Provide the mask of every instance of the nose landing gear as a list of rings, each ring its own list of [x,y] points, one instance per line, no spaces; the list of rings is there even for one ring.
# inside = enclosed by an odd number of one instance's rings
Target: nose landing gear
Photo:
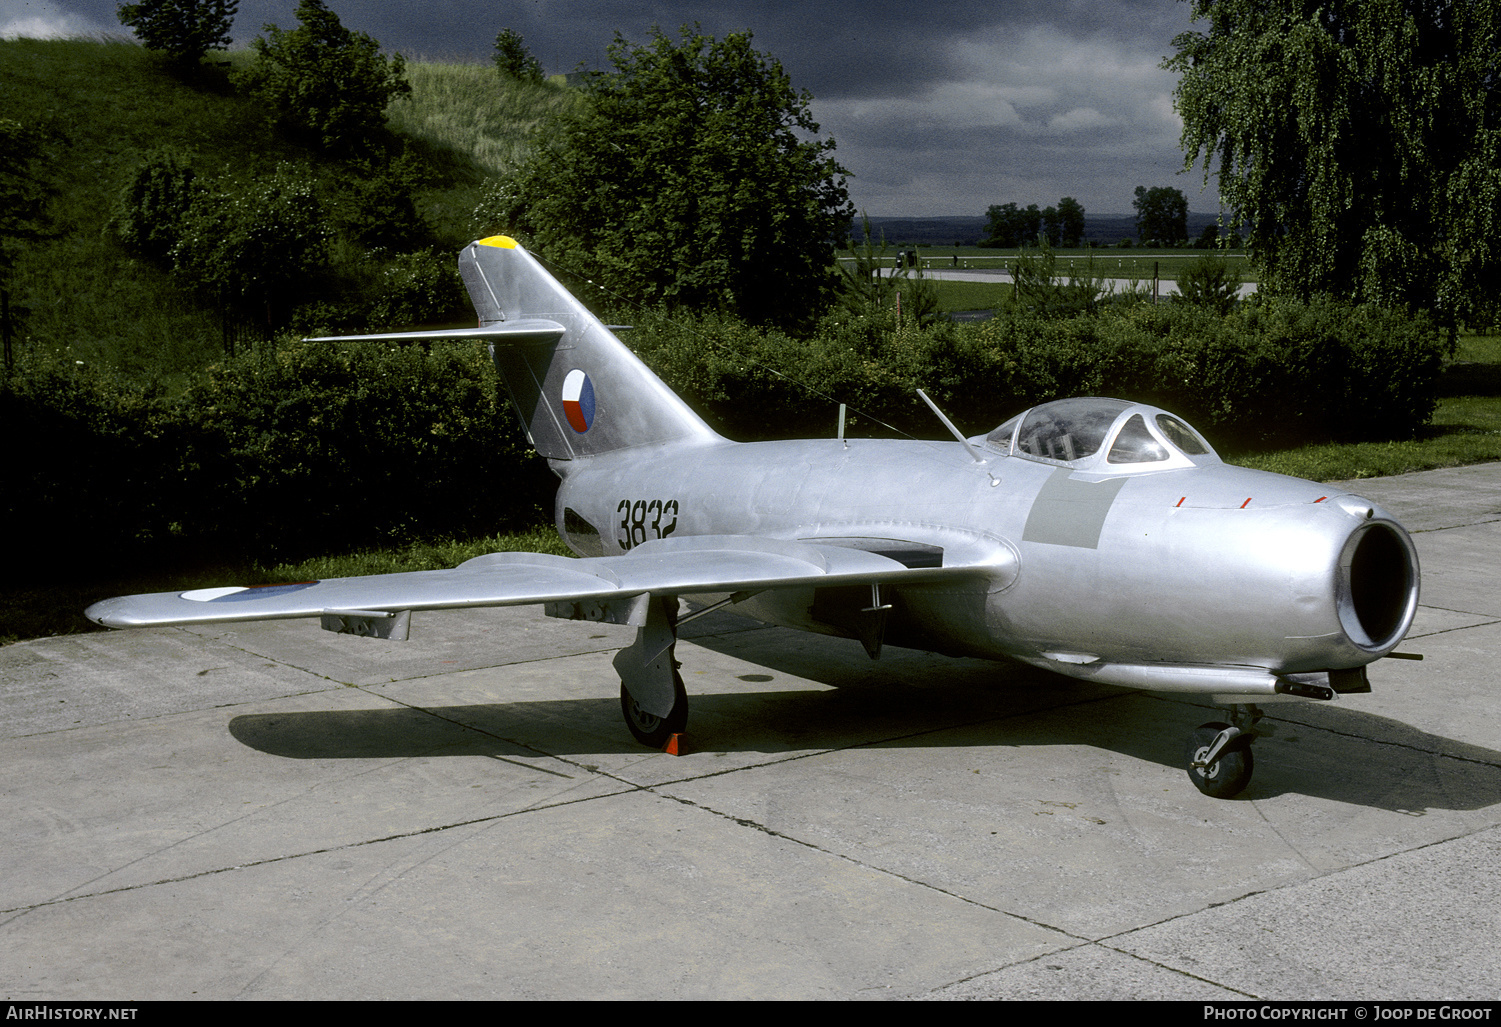
[[[1230,798],[1240,793],[1249,783],[1254,766],[1251,744],[1256,736],[1255,724],[1264,716],[1255,705],[1245,704],[1235,706],[1231,715],[1233,724],[1210,722],[1200,726],[1190,735],[1186,748],[1187,773],[1200,792],[1215,798]]]

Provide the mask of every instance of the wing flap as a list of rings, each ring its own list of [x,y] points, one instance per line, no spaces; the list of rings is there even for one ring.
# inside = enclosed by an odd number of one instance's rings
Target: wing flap
[[[366,576],[268,586],[218,588],[119,597],[95,603],[84,614],[93,622],[113,628],[180,625],[311,617],[356,610],[366,614],[623,598],[643,594],[686,595],[801,586],[896,582],[973,575],[988,569],[972,567],[909,567],[890,557],[844,546],[782,541],[746,536],[693,536],[650,541],[623,555],[578,559],[533,553],[499,553],[478,557],[452,569]]]

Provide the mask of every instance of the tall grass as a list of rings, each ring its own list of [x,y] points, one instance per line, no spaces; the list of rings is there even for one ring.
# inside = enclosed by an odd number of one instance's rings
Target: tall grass
[[[407,76],[412,88],[412,97],[394,102],[387,111],[390,128],[402,135],[468,154],[487,176],[501,176],[526,156],[532,131],[557,109],[575,101],[577,92],[557,82],[527,83],[502,78],[493,67],[478,64],[416,63],[408,65]]]

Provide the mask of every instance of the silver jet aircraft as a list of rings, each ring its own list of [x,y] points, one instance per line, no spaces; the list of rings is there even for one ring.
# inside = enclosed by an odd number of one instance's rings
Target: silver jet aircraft
[[[449,569],[257,587],[216,588],[109,599],[88,608],[93,622],[118,628],[305,617],[339,632],[405,639],[412,611],[539,603],[550,616],[636,626],[636,640],[614,658],[626,726],[644,744],[660,748],[685,727],[689,703],[673,656],[677,627],[692,616],[724,606],[769,623],[860,640],[873,659],[885,643],[960,656],[1011,659],[1083,680],[1162,692],[1197,694],[1231,707],[1229,722],[1207,723],[1192,734],[1185,753],[1189,777],[1207,795],[1234,796],[1249,782],[1260,705],[1369,691],[1366,665],[1392,653],[1412,623],[1420,592],[1418,559],[1406,530],[1366,499],[1308,481],[1225,465],[1192,426],[1162,409],[1109,398],[1066,399],[1029,408],[986,435],[945,441],[836,439],[734,443],[717,434],[513,240],[499,235],[469,244],[459,265],[481,325],[467,331],[381,334],[365,339],[484,338],[533,444],[559,476],[556,527],[580,559],[498,552]]]

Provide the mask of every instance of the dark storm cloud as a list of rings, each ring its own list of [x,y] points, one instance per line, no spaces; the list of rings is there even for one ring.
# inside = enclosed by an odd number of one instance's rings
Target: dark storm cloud
[[[1190,27],[1188,4],[1173,0],[1031,0],[979,3],[800,0],[660,2],[525,0],[330,0],[344,24],[414,58],[489,61],[500,28],[516,29],[549,73],[607,67],[606,49],[617,31],[633,42],[646,41],[655,26],[672,36],[689,23],[714,36],[749,29],[758,49],[779,59],[798,88],[810,90],[822,132],[838,141],[837,157],[852,174],[851,195],[859,207],[875,214],[979,214],[991,203],[1051,204],[1068,194],[1096,213],[1127,213],[1136,185],[1176,185],[1196,210],[1215,208],[1197,176],[1180,176],[1179,121],[1170,106],[1174,79],[1159,66],[1174,36]],[[115,0],[0,0],[0,27],[21,17],[49,15],[77,30],[118,28]],[[241,0],[234,33],[239,46],[258,35],[266,21],[293,28],[297,0]]]

